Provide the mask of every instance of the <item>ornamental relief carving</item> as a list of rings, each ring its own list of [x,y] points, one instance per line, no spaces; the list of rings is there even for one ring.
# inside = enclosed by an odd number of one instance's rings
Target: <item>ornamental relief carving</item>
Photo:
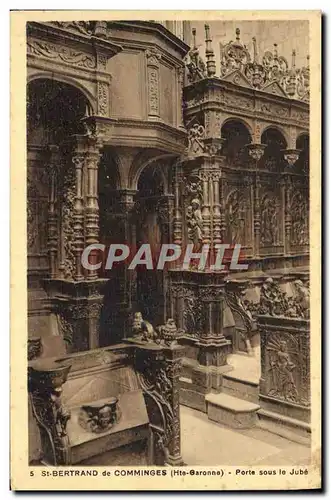
[[[41,41],[29,39],[27,42],[27,53],[33,55],[39,56],[54,60],[58,60],[68,64],[82,68],[89,69],[96,69],[96,61],[94,56],[80,51],[75,50],[69,47]]]
[[[262,247],[276,246],[281,244],[281,233],[280,229],[281,225],[281,213],[279,201],[277,197],[272,193],[268,192],[262,196],[261,203],[261,232],[260,241]]]
[[[300,346],[298,340],[294,335],[288,334],[276,334],[270,334],[265,348],[266,352],[266,358],[265,375],[267,383],[266,391],[268,396],[281,400],[304,405],[305,406],[309,405],[308,397],[308,388],[305,383],[304,379],[301,375],[301,365],[304,364],[300,354]]]
[[[224,93],[223,101],[225,105],[234,108],[242,108],[248,110],[253,110],[254,108],[255,102],[254,104],[254,99],[245,97],[237,94]]]
[[[309,245],[309,208],[307,199],[303,196],[302,192],[298,191],[294,193],[290,204],[291,226],[291,244],[300,246],[305,245]]]
[[[234,189],[229,194],[226,200],[226,212],[225,216],[226,222],[227,243],[234,244],[247,244],[249,224],[250,204],[244,193],[239,191],[239,189]]]
[[[64,278],[69,280],[73,279],[75,270],[75,261],[74,244],[75,240],[74,223],[72,215],[74,212],[74,205],[76,193],[75,180],[75,172],[71,165],[70,165],[66,172],[63,172],[62,183],[62,205],[61,210],[62,228],[61,226],[62,234],[63,250],[62,259],[60,264],[60,268],[63,273]]]
[[[36,242],[38,234],[38,229],[37,208],[37,204],[35,200],[31,200],[27,199],[27,237],[28,249],[29,253],[33,252],[36,248]]]
[[[92,30],[92,22],[90,21],[72,21],[68,22],[60,21],[53,21],[48,24],[52,24],[61,28],[72,30],[88,36],[92,35],[93,31]]]
[[[196,247],[200,246],[203,240],[202,229],[202,215],[201,211],[202,199],[202,187],[200,178],[191,176],[191,177],[185,179],[185,187],[184,191],[185,203],[186,208],[185,213],[187,233],[188,240],[194,243]]]
[[[204,145],[203,140],[205,137],[205,128],[204,126],[197,123],[196,123],[189,129],[188,134],[188,154],[191,155],[198,155],[204,152]]]
[[[98,114],[101,116],[108,116],[109,112],[109,90],[108,85],[104,82],[98,82],[97,84],[98,100]]]
[[[275,103],[265,102],[258,102],[257,105],[257,111],[261,111],[263,113],[268,114],[275,115],[282,118],[289,117],[290,113],[290,112],[289,108]]]
[[[149,103],[149,114],[159,116],[159,69],[152,67],[148,67],[148,81]]]

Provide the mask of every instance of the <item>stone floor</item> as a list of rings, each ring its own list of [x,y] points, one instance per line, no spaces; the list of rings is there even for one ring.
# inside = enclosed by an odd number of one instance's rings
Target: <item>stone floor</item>
[[[215,465],[244,466],[253,465],[257,466],[292,465],[303,466],[310,464],[310,448],[296,443],[257,427],[245,430],[231,429],[222,425],[209,420],[206,414],[181,405],[181,435],[183,460],[188,465],[210,466]]]

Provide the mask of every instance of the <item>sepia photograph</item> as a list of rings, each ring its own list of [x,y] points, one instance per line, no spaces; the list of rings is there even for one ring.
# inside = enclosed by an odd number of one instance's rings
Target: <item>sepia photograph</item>
[[[270,487],[281,490],[286,483],[308,481],[312,468],[320,469],[320,442],[312,446],[312,341],[310,294],[312,209],[319,216],[312,201],[311,177],[320,171],[319,145],[315,149],[315,165],[311,158],[311,21],[309,16],[252,17],[218,16],[170,16],[171,20],[148,20],[155,12],[145,12],[145,19],[103,19],[102,12],[92,11],[89,19],[77,12],[77,18],[44,17],[30,11],[24,32],[26,57],[20,70],[25,81],[25,165],[20,167],[20,183],[26,183],[25,216],[26,253],[20,293],[26,293],[26,332],[20,331],[27,369],[21,372],[26,379],[21,405],[27,405],[19,424],[27,429],[27,454],[21,464],[34,471],[30,475],[75,478],[112,475],[126,481],[143,476],[187,476],[198,467],[207,482],[212,475],[226,483],[253,474],[251,490],[278,475]],[[320,330],[315,315],[315,348],[319,350]],[[315,366],[316,380],[320,379],[320,366]],[[314,24],[321,22],[315,11]],[[317,115],[316,129],[322,129]]]

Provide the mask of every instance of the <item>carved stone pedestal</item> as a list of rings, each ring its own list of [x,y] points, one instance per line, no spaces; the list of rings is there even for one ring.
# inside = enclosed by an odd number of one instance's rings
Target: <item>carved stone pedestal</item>
[[[101,315],[104,304],[104,288],[106,280],[99,279],[94,281],[83,281],[77,282],[61,280],[49,280],[45,283],[50,297],[51,309],[56,318],[57,333],[60,334],[67,345],[67,352],[73,352],[82,351],[99,347],[100,324],[102,319]]]

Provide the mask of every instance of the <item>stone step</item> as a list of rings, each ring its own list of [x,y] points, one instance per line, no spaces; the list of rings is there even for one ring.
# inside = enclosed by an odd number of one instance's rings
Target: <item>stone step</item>
[[[180,404],[196,409],[205,413],[206,412],[205,393],[204,388],[197,386],[193,383],[191,378],[185,377],[183,376],[179,378],[179,385],[180,389],[179,394]]]
[[[245,375],[235,370],[231,372],[223,375],[222,389],[222,393],[248,401],[254,403],[258,404],[259,398],[258,396],[259,392],[259,383],[257,379],[251,375]]]
[[[180,379],[179,380],[180,388],[192,390],[192,385],[193,383],[191,378],[182,376],[178,378]]]
[[[218,394],[208,393],[206,396],[207,414],[209,419],[233,428],[249,428],[254,427],[257,423],[257,411],[259,410],[260,406],[254,403],[223,393]]]
[[[257,411],[258,419],[258,423],[259,427],[272,433],[283,437],[294,442],[306,445],[310,445],[311,441],[311,425],[305,422],[261,408]]]

